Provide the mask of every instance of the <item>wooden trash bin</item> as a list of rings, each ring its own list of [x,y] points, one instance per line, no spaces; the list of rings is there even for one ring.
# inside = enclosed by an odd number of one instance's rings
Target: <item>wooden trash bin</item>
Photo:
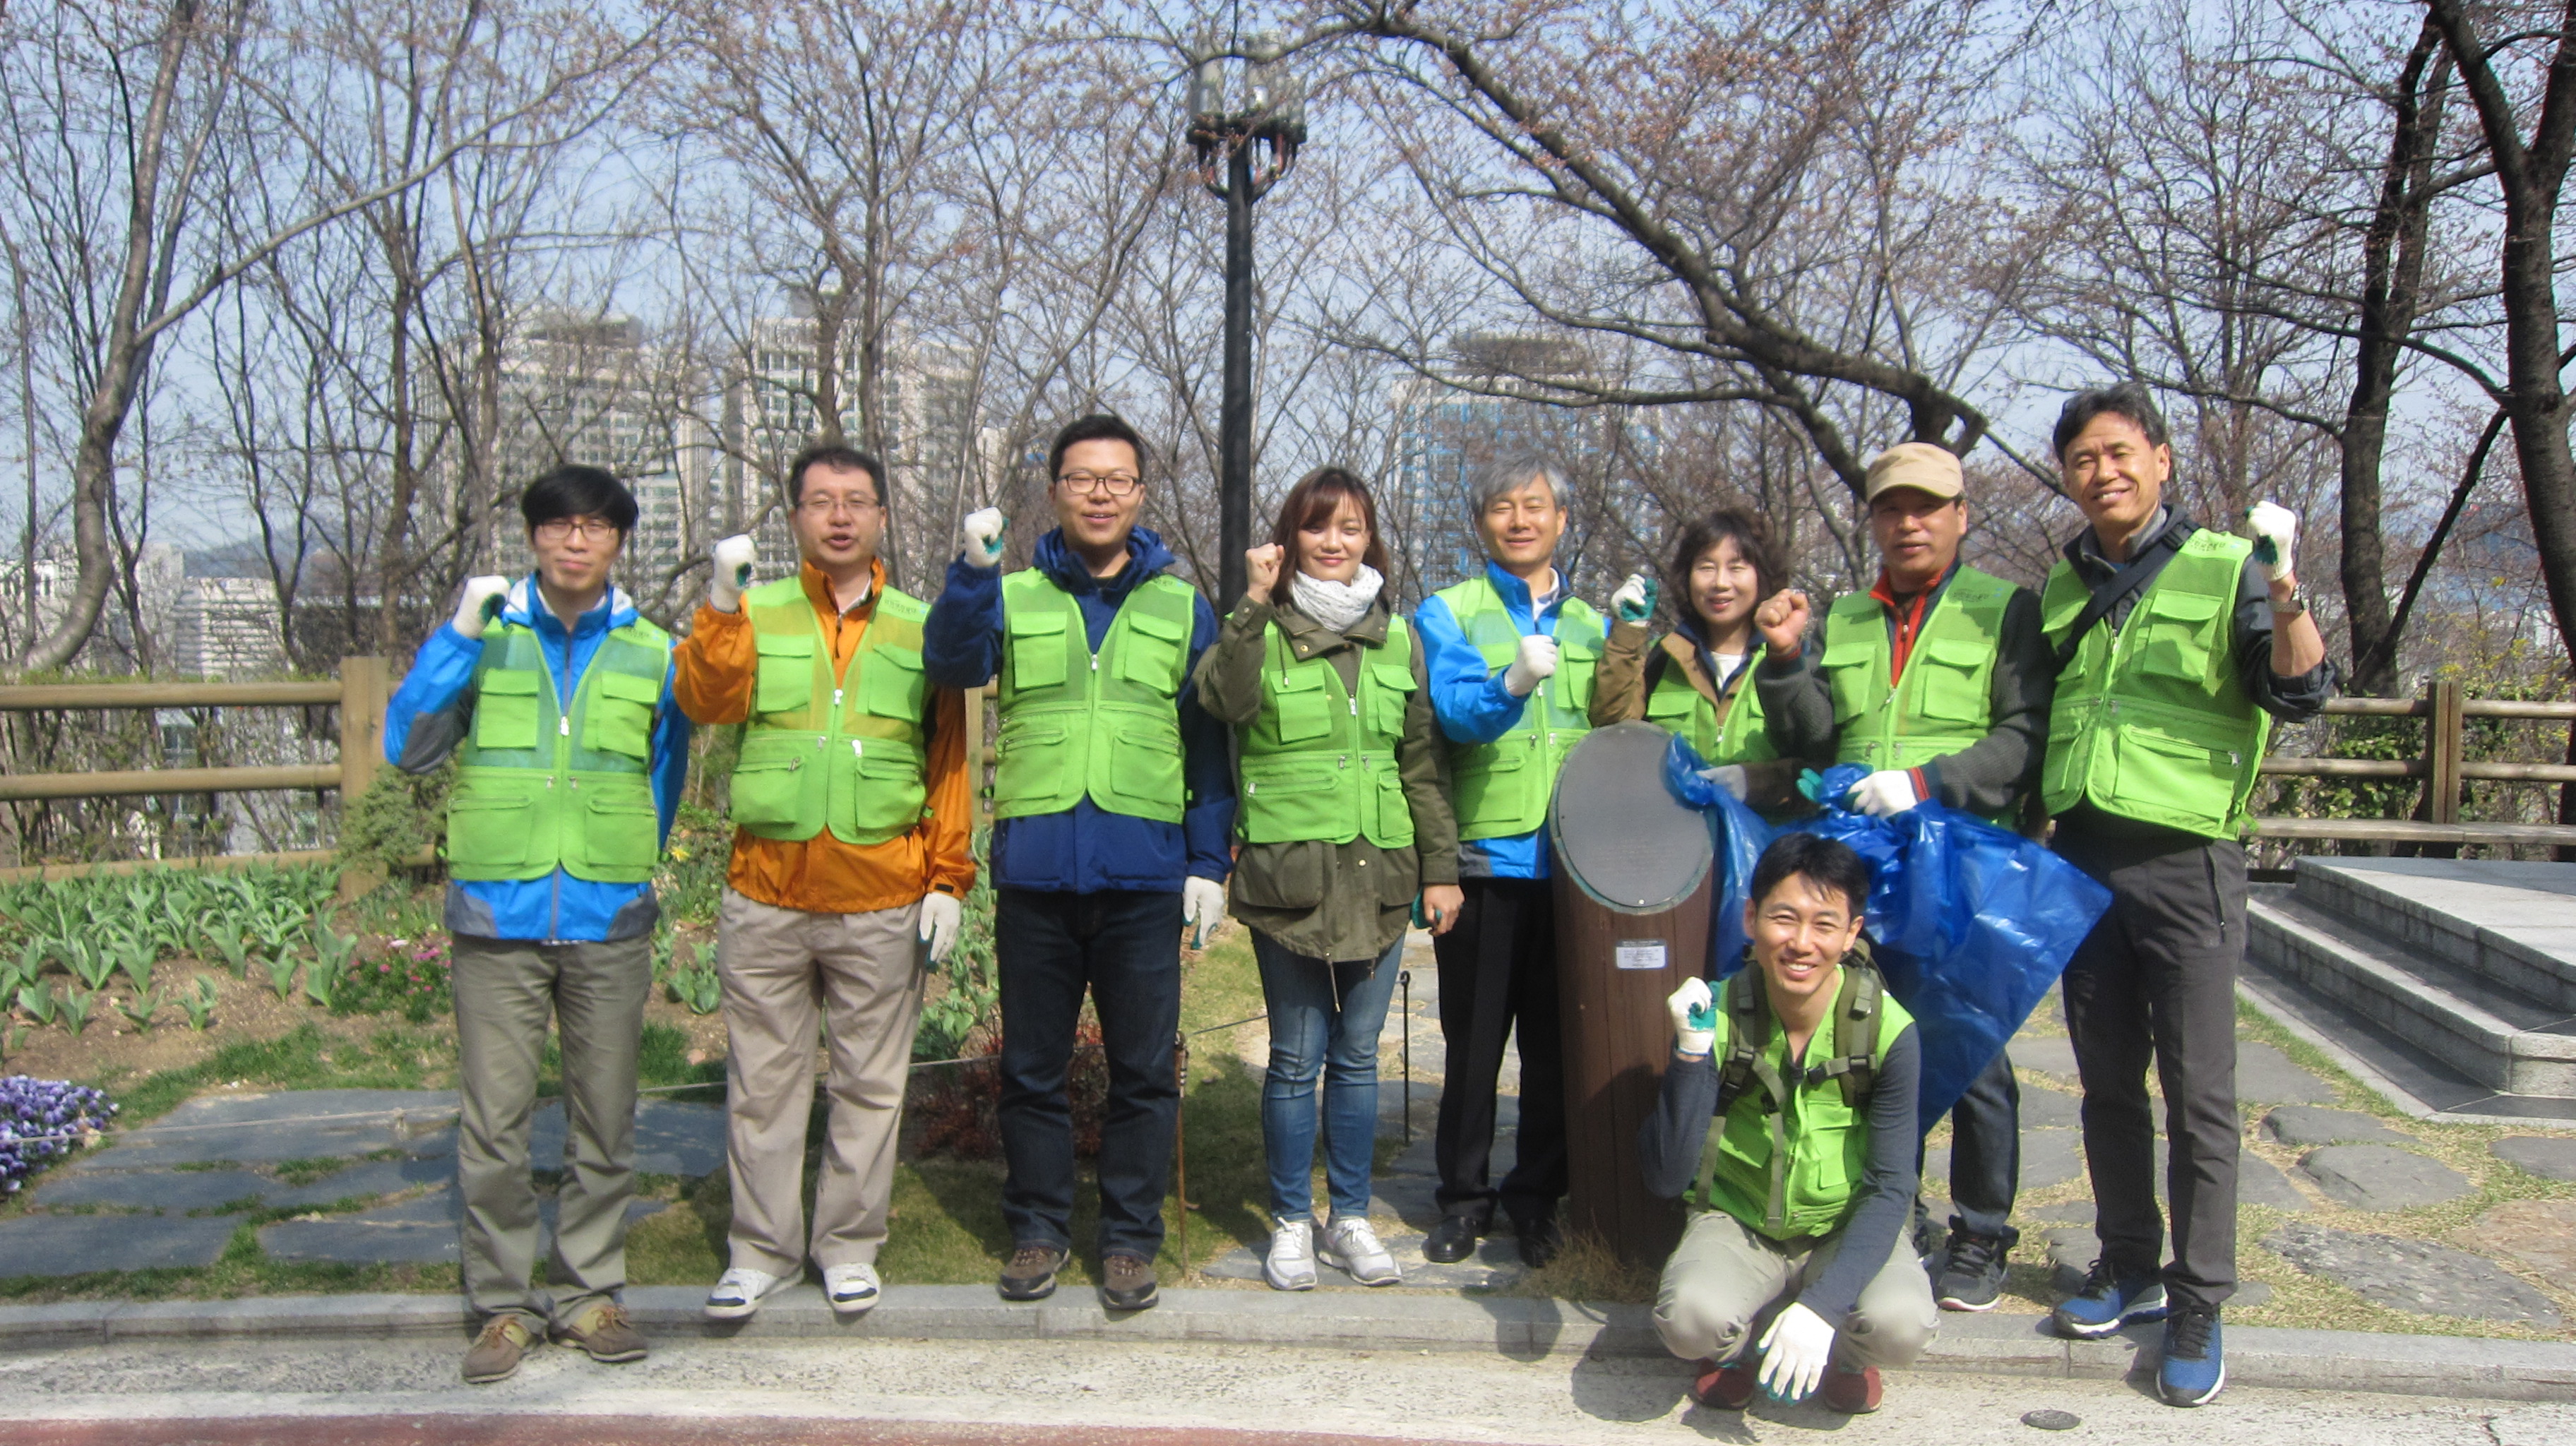
[[[1682,1206],[1646,1192],[1635,1147],[1640,1127],[1654,1107],[1671,1044],[1666,999],[1684,979],[1705,972],[1714,881],[1712,845],[1704,816],[1673,799],[1662,780],[1670,733],[1650,723],[1630,722],[1591,732],[1569,753],[1557,780],[1550,815],[1570,1182],[1567,1228],[1596,1235],[1629,1264],[1659,1265],[1680,1237]]]

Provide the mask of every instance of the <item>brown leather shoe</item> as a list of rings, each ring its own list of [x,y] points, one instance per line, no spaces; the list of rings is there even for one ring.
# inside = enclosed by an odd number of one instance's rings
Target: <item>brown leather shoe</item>
[[[1152,1307],[1157,1302],[1157,1284],[1152,1264],[1143,1257],[1127,1253],[1112,1253],[1104,1258],[1101,1294],[1104,1306],[1112,1310],[1139,1310]]]
[[[1758,1379],[1753,1365],[1741,1357],[1721,1365],[1713,1361],[1703,1361],[1691,1388],[1691,1396],[1701,1404],[1717,1409],[1743,1410],[1751,1403],[1758,1389]]]
[[[538,1343],[538,1336],[525,1319],[515,1314],[503,1313],[489,1318],[467,1352],[463,1362],[463,1379],[470,1384],[488,1384],[503,1380],[515,1373],[526,1351]]]
[[[1838,1365],[1828,1370],[1819,1392],[1821,1401],[1828,1409],[1847,1414],[1865,1414],[1878,1410],[1882,1400],[1882,1384],[1879,1370],[1874,1366],[1855,1370]]]
[[[648,1352],[648,1342],[636,1329],[622,1306],[611,1302],[593,1306],[569,1323],[556,1327],[554,1338],[579,1346],[595,1361],[612,1364],[641,1360]]]
[[[1019,1245],[1001,1272],[998,1287],[1001,1298],[1014,1301],[1032,1301],[1049,1297],[1055,1291],[1057,1274],[1070,1253],[1066,1249],[1044,1242],[1030,1242]]]

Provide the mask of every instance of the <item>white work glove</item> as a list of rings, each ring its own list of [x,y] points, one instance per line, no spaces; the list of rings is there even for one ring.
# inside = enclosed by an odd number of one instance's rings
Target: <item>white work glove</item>
[[[935,965],[943,962],[958,940],[963,920],[963,903],[954,896],[934,891],[925,895],[921,902],[919,913],[919,940],[928,945],[928,963]]]
[[[1644,622],[1652,615],[1659,589],[1656,581],[1642,574],[1631,573],[1610,598],[1617,621],[1629,623]]]
[[[1764,1359],[1757,1379],[1776,1401],[1796,1402],[1812,1393],[1826,1369],[1835,1334],[1834,1327],[1802,1304],[1794,1303],[1780,1314],[1758,1344]]]
[[[479,640],[490,622],[501,613],[511,586],[509,579],[494,574],[469,578],[464,584],[458,608],[452,622],[455,631],[469,640]]]
[[[1698,770],[1697,775],[1700,779],[1726,792],[1739,802],[1746,801],[1749,788],[1749,777],[1744,765],[1727,764],[1708,767]]]
[[[996,568],[1001,561],[1006,520],[999,509],[987,507],[969,514],[961,523],[961,548],[963,560],[971,565],[986,568]]]
[[[1191,929],[1190,948],[1203,948],[1207,939],[1224,915],[1226,907],[1226,889],[1222,883],[1196,876],[1186,878],[1183,894],[1185,925]]]
[[[2247,510],[2247,523],[2255,538],[2254,558],[2263,570],[2267,582],[2276,581],[2294,570],[2298,523],[2296,515],[2272,502],[2264,501]]]
[[[712,549],[712,569],[708,592],[708,605],[717,611],[730,613],[738,610],[741,596],[749,584],[755,555],[754,539],[748,535],[736,535],[717,542]]]
[[[1908,770],[1882,770],[1868,775],[1852,788],[1847,796],[1847,806],[1855,811],[1875,817],[1889,817],[1916,807],[1921,801]]]
[[[1675,1032],[1675,1051],[1683,1055],[1704,1056],[1711,1052],[1714,1036],[1714,1001],[1712,991],[1704,978],[1694,976],[1688,979],[1668,997],[1668,1006]]]
[[[1545,635],[1532,635],[1521,638],[1515,660],[1507,667],[1504,677],[1504,687],[1513,697],[1526,697],[1534,691],[1540,681],[1552,677],[1558,667],[1558,648],[1555,639]]]

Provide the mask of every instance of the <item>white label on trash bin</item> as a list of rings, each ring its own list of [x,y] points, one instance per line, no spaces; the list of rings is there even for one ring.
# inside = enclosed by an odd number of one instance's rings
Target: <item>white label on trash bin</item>
[[[1667,946],[1664,940],[1622,940],[1615,947],[1616,967],[1620,970],[1661,970],[1667,966]]]

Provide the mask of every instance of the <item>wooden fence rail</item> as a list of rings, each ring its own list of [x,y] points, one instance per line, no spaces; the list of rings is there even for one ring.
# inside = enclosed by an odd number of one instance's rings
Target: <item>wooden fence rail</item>
[[[2576,723],[2576,703],[2466,698],[2458,682],[2438,681],[2429,685],[2425,697],[2409,699],[2341,698],[2328,701],[2324,711],[2334,715],[2427,718],[2426,752],[2413,759],[2352,759],[2267,756],[2260,768],[2265,775],[2363,779],[2423,779],[2425,786],[2412,820],[2267,817],[2254,820],[2254,834],[2260,838],[2454,846],[2466,844],[2576,847],[2576,825],[2460,821],[2463,782],[2481,780],[2576,784],[2576,765],[2472,761],[2463,757],[2466,718]]]

